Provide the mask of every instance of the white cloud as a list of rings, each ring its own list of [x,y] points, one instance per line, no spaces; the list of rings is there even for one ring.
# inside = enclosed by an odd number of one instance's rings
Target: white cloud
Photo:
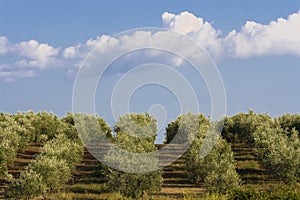
[[[5,54],[9,51],[9,46],[8,48],[9,43],[8,39],[5,37],[0,37],[0,55],[4,55]]]
[[[90,51],[94,49],[97,45],[102,43],[106,41],[110,38],[110,36],[104,35],[100,36],[97,36],[96,39],[90,39],[88,40],[84,43],[83,44],[81,43],[65,48],[62,53],[62,57],[65,59],[72,59],[72,58],[76,59],[81,59],[85,58]]]
[[[95,40],[91,39],[89,39],[86,43],[86,48],[88,49],[92,49],[96,47],[97,45],[102,43],[106,41],[112,37],[105,35],[101,35],[103,36],[97,36],[97,38]]]
[[[22,41],[18,43],[13,44],[5,37],[0,37],[0,57],[4,58],[0,64],[0,77],[4,78],[4,80],[9,82],[13,81],[17,78],[23,78],[34,77],[36,74],[36,69],[43,69],[51,67],[57,67],[60,62],[59,59],[59,48],[55,48],[49,45],[44,43],[40,43],[34,40],[26,41]],[[5,62],[6,55],[10,60]]]
[[[265,25],[251,21],[246,22],[246,24],[242,27],[240,32],[234,30],[228,34],[224,41],[228,48],[230,56],[243,58],[247,57],[267,55],[278,55],[289,54],[296,55],[300,56],[300,10],[299,12],[291,15],[286,19],[282,18],[279,18],[275,21],[270,22],[269,24]]]
[[[72,58],[74,58],[76,55],[78,47],[77,49],[75,46],[73,46],[66,48],[63,52],[63,58],[67,59]]]
[[[198,18],[191,13],[187,12],[183,12],[178,15],[173,14],[165,12],[162,16],[163,24],[166,27],[187,35],[189,36],[200,44],[210,53],[213,58],[219,57],[223,52],[222,40],[220,37],[221,31],[217,30],[213,27],[212,23],[206,21],[202,18]]]
[[[267,24],[262,24],[251,21],[246,22],[240,29],[234,30],[224,37],[221,36],[221,31],[214,28],[213,23],[207,21],[188,12],[183,12],[178,15],[166,12],[161,15],[162,19],[163,27],[179,32],[190,37],[205,48],[214,60],[218,61],[228,58],[244,58],[267,55],[295,55],[300,56],[300,12],[292,14],[286,18],[280,18]],[[103,53],[114,53],[114,51],[130,49],[142,46],[160,46],[161,48],[175,50],[186,56],[194,57],[199,56],[199,52],[192,48],[179,37],[175,37],[168,31],[159,31],[154,33],[138,30],[128,35],[124,35],[117,39],[112,36],[104,35],[99,36],[94,39],[89,39],[85,42],[76,44],[65,48],[59,47],[54,47],[46,43],[41,43],[35,40],[23,41],[14,44],[5,37],[0,37],[0,58],[10,55],[6,64],[3,58],[0,64],[0,77],[30,77],[36,74],[36,70],[45,69],[52,67],[63,67],[67,69],[68,74],[74,74],[85,58],[89,53],[93,49],[101,42],[103,48],[96,48]],[[160,61],[168,60],[171,65],[178,66],[182,65],[182,59],[162,54],[158,51],[149,51],[142,53],[133,58],[129,55],[126,56],[127,59],[144,59],[148,56],[157,58]],[[107,52],[110,48],[111,52]]]
[[[51,46],[47,44],[41,44],[34,40],[29,40],[31,41],[26,41],[18,43],[14,45],[14,50],[17,54],[23,58],[23,59],[17,63],[23,65],[21,66],[26,66],[43,68],[47,67],[47,64],[58,55],[59,51],[59,49]]]
[[[270,55],[289,54],[300,55],[300,11],[291,15],[286,19],[280,18],[265,25],[250,21],[246,22],[244,26],[242,26],[240,31],[234,30],[230,32],[227,36],[221,38],[221,31],[214,28],[212,23],[205,21],[202,17],[197,17],[191,13],[187,12],[183,12],[178,15],[166,12],[162,14],[163,27],[173,30],[190,37],[208,51],[210,55],[215,61],[219,61],[227,57],[242,58],[265,55]],[[147,46],[156,45],[160,45],[166,49],[181,49],[182,53],[188,55],[186,51],[189,51],[189,57],[198,56],[197,52],[188,48],[185,44],[180,42],[180,38],[171,38],[167,31],[163,31],[152,34],[150,32],[138,30],[132,34],[123,36],[117,40],[111,36],[104,35],[99,36],[95,39],[89,39],[84,43],[68,47],[63,52],[64,59],[75,59],[78,66],[88,53],[99,43],[104,43],[103,48],[97,50],[105,51],[115,45],[115,48],[130,49],[143,45]],[[179,57],[171,60],[172,64],[179,66],[183,62]],[[151,53],[147,52],[147,55],[143,54],[140,58],[144,56],[159,56],[156,50]],[[168,57],[162,57],[158,59],[168,59]],[[129,54],[127,57],[130,58]]]
[[[175,34],[174,31],[158,29],[157,31],[151,32],[152,28],[151,30],[137,30],[124,35],[118,37],[106,36],[98,36],[95,40],[91,39],[82,44],[78,44],[73,46],[68,47],[63,50],[63,57],[66,59],[72,57],[76,63],[83,63],[79,61],[81,61],[86,57],[88,53],[98,45],[100,44],[102,45],[94,50],[97,51],[98,57],[103,54],[108,55],[112,55],[121,56],[116,53],[120,51],[127,52],[144,47],[144,51],[143,49],[134,52],[135,56],[133,57],[131,53],[130,53],[123,57],[128,60],[132,60],[131,61],[130,65],[133,66],[138,63],[141,64],[143,59],[146,61],[150,58],[156,58],[156,62],[167,64],[175,66],[179,66],[183,63],[182,59],[166,53],[161,53],[165,50],[180,53],[180,55],[189,56],[194,56],[199,54],[199,49],[195,49],[194,45],[189,45],[193,40],[188,41],[183,37],[179,34]],[[149,50],[146,48],[151,48],[153,47],[158,48],[156,49]]]
[[[178,15],[173,14],[166,12],[162,14],[162,16],[163,24],[168,28],[173,29],[184,34],[186,34],[192,32],[197,32],[203,26],[204,22],[202,18],[198,18],[191,13],[187,12],[183,12]]]
[[[23,78],[34,77],[36,76],[36,72],[32,70],[18,70],[14,71],[0,71],[0,77],[5,78],[3,79],[7,82],[11,82],[15,81],[16,78]]]
[[[23,67],[31,67],[44,68],[49,67],[53,60],[55,60],[59,54],[59,48],[56,48],[44,43],[40,43],[35,40],[25,41],[20,42],[15,44],[11,44],[9,40],[5,37],[0,37],[0,55],[4,56],[8,54],[9,54],[15,59],[14,63],[9,63],[12,65],[19,65]],[[0,63],[1,64],[3,65],[5,63]]]
[[[279,18],[276,21],[272,21],[266,25],[251,21],[246,22],[244,26],[242,26],[240,31],[234,30],[229,33],[225,38],[220,37],[221,32],[213,27],[212,23],[206,22],[201,18],[198,18],[192,14],[187,12],[184,12],[177,15],[165,12],[162,16],[163,24],[166,27],[185,34],[189,36],[202,45],[210,54],[215,59],[219,59],[224,56],[238,58],[244,58],[256,56],[271,55],[296,55],[300,56],[300,11],[297,13],[291,14],[287,19]]]

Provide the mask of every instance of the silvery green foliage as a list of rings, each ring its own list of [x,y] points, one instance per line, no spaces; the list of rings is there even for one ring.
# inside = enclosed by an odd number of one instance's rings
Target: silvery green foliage
[[[54,157],[58,159],[59,160],[65,160],[65,161],[68,165],[70,169],[74,169],[76,163],[82,162],[81,161],[83,154],[83,150],[84,150],[82,145],[80,142],[68,139],[66,135],[62,134],[58,134],[57,137],[45,144],[42,151],[41,156],[45,157],[54,158]]]
[[[70,114],[63,118],[63,122],[64,121],[68,123],[74,123],[75,126],[77,131],[80,138],[86,146],[93,146],[105,141],[109,142],[112,138],[112,131],[111,129],[103,119],[97,116],[88,115],[86,114],[77,113],[73,115],[70,115]]]
[[[220,193],[224,193],[229,190],[238,187],[241,181],[237,172],[236,171],[236,167],[233,153],[229,144],[223,139],[219,139],[215,145],[213,149],[207,156],[203,158],[203,162],[207,169],[206,175],[204,181],[206,188],[210,191]]]
[[[81,143],[77,143],[77,140],[73,140],[69,139],[66,135],[60,134],[53,139],[47,142],[44,147],[41,154],[37,158],[31,162],[26,171],[21,173],[20,178],[11,180],[11,183],[5,192],[6,196],[17,199],[22,198],[29,199],[43,195],[47,192],[51,192],[56,190],[62,185],[66,183],[71,180],[72,176],[71,171],[75,169],[75,165],[80,161],[83,154],[83,147]],[[32,191],[30,187],[35,183],[40,185],[34,185]]]
[[[20,173],[20,178],[17,180],[12,182],[10,186],[9,190],[6,191],[6,198],[20,199],[24,199],[28,200],[45,193],[47,189],[47,187],[44,181],[43,182],[43,177],[38,173],[37,172],[32,170],[29,170],[24,173]]]
[[[194,115],[188,114],[190,115],[184,115],[185,119],[185,127],[186,135],[194,135],[194,138],[186,154],[186,166],[188,174],[192,181],[199,183],[199,182],[203,182],[208,190],[211,191],[222,193],[230,189],[237,187],[240,183],[240,179],[236,171],[235,163],[232,151],[230,145],[226,141],[219,137],[216,126],[218,126],[218,123],[209,122],[209,119],[203,118],[203,115],[199,114]],[[195,120],[194,118],[199,119],[196,132],[190,133],[190,131],[194,131],[194,127],[188,125],[189,123],[193,125]],[[203,147],[211,150],[206,156],[202,156]]]
[[[124,165],[123,167],[133,170],[138,162],[139,165],[137,171],[138,171],[142,168],[148,168],[152,165],[158,165],[158,159],[148,159],[148,157],[138,156],[141,153],[146,153],[156,151],[156,148],[154,144],[157,128],[156,127],[156,120],[148,114],[129,114],[119,118],[116,124],[115,129],[116,134],[113,140],[117,148],[112,147],[105,156],[105,161],[119,165]],[[123,172],[110,168],[104,171],[108,179],[108,185],[111,190],[120,192],[121,195],[132,198],[137,199],[141,198],[145,193],[158,190],[161,188],[162,178],[162,173],[160,170],[147,173],[129,173]]]
[[[42,112],[38,112],[40,113],[36,113],[35,116],[33,123],[32,121],[33,128],[34,126],[35,135],[38,136],[43,135],[43,134],[47,135],[49,139],[50,139],[54,138],[57,134],[62,133],[63,133],[64,129],[63,124],[57,115],[55,115],[52,113]]]
[[[209,128],[209,121],[205,116],[201,114],[196,114],[188,113],[180,116],[174,121],[168,124],[168,126],[166,129],[166,134],[165,143],[172,143],[176,144],[191,143],[195,138],[196,137],[204,137]]]
[[[239,113],[231,117],[227,117],[225,118],[224,127],[222,133],[223,138],[232,143],[246,143],[252,146],[253,146],[254,143],[253,134],[256,130],[256,128],[260,126],[263,123],[268,123],[273,121],[271,117],[267,114],[255,114],[253,110],[249,110],[249,112],[247,113]]]
[[[277,177],[282,181],[287,184],[291,184],[299,181],[300,173],[300,146],[299,133],[293,127],[291,130],[285,129],[285,130],[276,124],[262,124],[261,125],[254,134],[255,146],[258,152],[258,156],[259,160],[263,167],[267,169],[269,172]]]
[[[205,185],[208,190],[220,193],[226,192],[228,190],[237,187],[240,183],[240,179],[238,174],[236,171],[235,163],[233,153],[229,144],[223,139],[219,138],[211,151],[202,159],[199,155],[199,150],[204,141],[200,139],[196,139],[189,149],[187,153],[186,161],[186,165],[189,177],[196,183],[204,182]]]
[[[6,168],[7,163],[9,163],[13,161],[13,160],[16,156],[17,152],[24,144],[20,143],[22,142],[22,138],[19,134],[20,132],[25,131],[25,128],[23,127],[15,121],[13,117],[7,114],[2,113],[0,116],[0,177],[4,176],[7,170],[7,166]]]
[[[21,149],[21,150],[26,148],[29,144],[35,140],[35,130],[33,124],[33,120],[34,122],[36,115],[31,111],[25,113],[19,112],[13,115],[11,115],[12,117],[22,129],[19,129],[17,132],[19,136],[20,134],[21,140],[19,144]]]
[[[71,170],[66,160],[64,159],[60,159],[57,157],[39,156],[37,159],[32,162],[29,166],[30,171],[34,171],[35,172],[42,178],[42,182],[46,185],[47,189],[47,191],[53,191],[63,184],[67,183],[71,178],[72,177]]]
[[[139,138],[149,138],[146,140],[152,143],[153,143],[155,139],[157,132],[157,127],[156,125],[157,121],[153,117],[146,113],[147,114],[130,114],[122,116],[120,116],[114,128],[115,132],[119,134],[120,135],[125,134],[132,137]]]
[[[300,114],[285,114],[276,118],[275,119],[276,123],[280,125],[281,128],[286,129],[289,131],[291,131],[294,127],[299,133],[300,129]]]

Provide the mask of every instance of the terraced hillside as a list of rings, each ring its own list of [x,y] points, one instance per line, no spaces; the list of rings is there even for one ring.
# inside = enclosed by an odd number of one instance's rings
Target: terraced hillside
[[[232,144],[231,147],[233,151],[237,166],[237,171],[239,174],[243,182],[243,184],[250,184],[252,188],[253,187],[256,187],[260,189],[266,189],[266,186],[271,186],[272,184],[276,184],[277,180],[271,175],[259,164],[257,156],[255,149],[244,143],[239,143],[237,144]],[[264,188],[261,187],[263,186]]]
[[[109,198],[110,194],[105,185],[105,179],[99,170],[100,163],[85,149],[83,161],[78,165],[74,173],[75,177],[74,182],[66,187],[67,195],[76,197],[76,199],[83,199],[87,198],[94,199],[104,199]],[[182,156],[174,162],[163,169],[163,181],[162,190],[155,194],[150,195],[157,196],[167,196],[180,197],[184,193],[198,193],[204,190],[201,186],[193,184],[188,180],[184,166],[184,156]],[[176,145],[167,145],[164,149],[161,159],[161,165],[163,165],[175,156],[180,155],[182,151],[180,146]],[[156,145],[161,148],[165,145]]]
[[[22,152],[18,152],[17,156],[13,163],[9,164],[8,166],[8,170],[9,174],[13,175],[15,178],[19,176],[20,172],[24,171],[26,167],[37,155],[41,152],[42,148],[39,144],[35,143],[32,144]],[[0,198],[1,196],[5,187],[6,182],[7,183],[4,179],[0,179]]]
[[[109,198],[111,194],[108,190],[105,184],[105,179],[102,175],[100,168],[101,163],[94,158],[87,150],[85,150],[83,159],[81,163],[77,165],[76,169],[73,173],[75,178],[71,182],[64,186],[64,194],[69,197],[73,197],[77,199],[105,199]],[[265,187],[269,185],[276,184],[276,179],[268,174],[258,163],[256,154],[254,149],[251,148],[245,144],[232,144],[232,148],[237,162],[237,169],[242,179],[244,184],[249,184],[255,187]],[[186,193],[200,193],[206,190],[200,185],[192,184],[187,177],[184,165],[184,155],[170,165],[166,166],[163,170],[163,183],[162,190],[156,194],[151,194],[155,196],[168,196],[179,197]],[[42,147],[36,144],[33,144],[23,152],[19,152],[14,163],[8,166],[9,173],[16,177],[19,175],[19,174],[40,151]],[[175,156],[181,154],[182,150],[180,145],[170,145],[166,146],[162,145],[156,145],[160,148],[164,147],[164,152],[161,156],[161,165],[167,162]],[[0,180],[0,189],[2,193],[5,184],[5,180]],[[107,146],[103,145],[103,151]]]

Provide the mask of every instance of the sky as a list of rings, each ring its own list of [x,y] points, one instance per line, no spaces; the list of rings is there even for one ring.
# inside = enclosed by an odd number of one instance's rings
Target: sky
[[[164,0],[141,1],[133,0],[120,1],[114,0],[62,1],[54,0],[50,1],[28,0],[24,1],[12,0],[0,0],[0,111],[14,113],[20,111],[51,111],[60,116],[72,111],[74,84],[82,65],[92,49],[102,42],[117,41],[120,48],[130,49],[131,44],[145,45],[145,40],[158,44],[165,44],[164,48],[173,50],[174,46],[179,45],[182,53],[192,58],[197,53],[185,54],[189,47],[184,43],[169,42],[166,32],[159,36],[138,34],[126,39],[115,36],[121,32],[132,29],[148,27],[155,27],[173,30],[191,39],[203,47],[215,64],[224,85],[226,97],[226,116],[253,109],[258,113],[268,113],[273,117],[288,113],[300,113],[300,107],[300,5],[300,0],[286,1],[281,0],[273,1],[244,1],[232,0],[224,1],[214,0],[194,1]],[[119,79],[136,65],[154,61],[172,67],[188,80],[195,91],[201,112],[210,115],[212,103],[209,88],[203,78],[196,77],[191,66],[184,62],[170,62],[177,59],[165,52],[150,53],[145,51],[116,61],[106,72],[97,87],[95,97],[97,112],[113,125],[111,110],[111,92]],[[165,122],[159,122],[160,129],[181,113],[180,106],[172,89],[153,84],[144,86],[132,93],[128,102],[130,112],[141,112],[150,111],[155,113]],[[111,43],[101,47],[106,53],[112,48]],[[116,105],[122,105],[122,98],[117,100]],[[139,76],[137,71],[133,71],[137,77],[146,77],[147,75]]]

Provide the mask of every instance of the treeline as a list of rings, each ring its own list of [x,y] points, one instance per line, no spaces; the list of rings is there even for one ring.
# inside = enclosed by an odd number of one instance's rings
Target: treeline
[[[148,114],[129,114],[120,116],[114,127],[110,127],[101,117],[81,114],[73,114],[69,113],[61,119],[52,113],[42,112],[38,113],[26,112],[27,113],[8,114],[0,113],[0,177],[5,178],[10,182],[5,193],[7,198],[24,199],[29,199],[59,190],[61,186],[72,179],[72,171],[82,158],[84,145],[88,145],[92,142],[97,142],[99,132],[97,128],[101,129],[100,134],[104,135],[113,144],[103,157],[104,161],[121,164],[128,169],[136,167],[131,161],[131,154],[116,153],[120,149],[137,154],[153,152],[157,150],[154,143],[157,135],[157,124],[156,119]],[[267,114],[255,114],[251,109],[248,113],[239,113],[234,116],[224,118],[224,128],[221,122],[213,122],[202,114],[184,114],[180,116],[166,127],[165,143],[188,144],[185,165],[191,182],[203,183],[209,192],[224,193],[238,187],[241,183],[236,167],[230,143],[246,143],[256,149],[261,165],[275,175],[284,183],[289,185],[299,182],[300,172],[300,142],[299,138],[300,124],[300,116],[287,114],[277,118],[272,118]],[[118,191],[121,195],[135,199],[140,198],[147,193],[160,190],[162,182],[162,171],[158,170],[145,173],[132,173],[119,171],[114,167],[99,166],[106,177],[108,187],[113,191]],[[7,172],[7,164],[12,163],[18,152],[28,147],[32,143],[38,143],[44,146],[42,151],[17,178],[13,178]],[[158,160],[148,160],[140,157],[141,170],[151,169],[159,166]],[[77,130],[86,131],[85,135],[78,136]],[[88,121],[90,123],[80,124],[80,120]],[[95,121],[97,126],[92,125]]]

